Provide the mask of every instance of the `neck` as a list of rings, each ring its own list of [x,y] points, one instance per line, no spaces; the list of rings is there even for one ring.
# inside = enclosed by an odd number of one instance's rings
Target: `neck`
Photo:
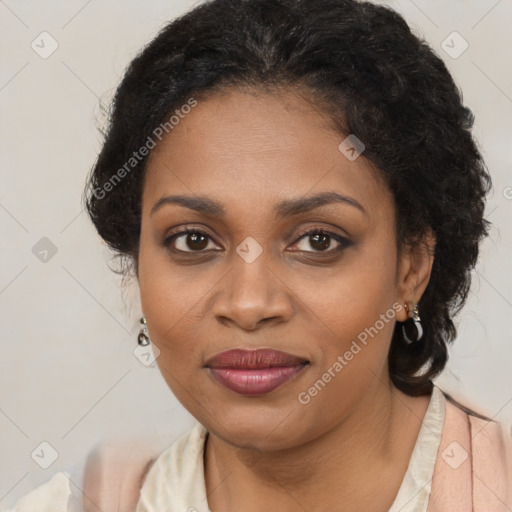
[[[337,510],[342,502],[345,510],[376,504],[384,510],[388,510],[397,492],[407,467],[428,402],[429,397],[412,398],[394,388],[388,378],[385,386],[377,377],[373,384],[356,406],[343,420],[315,439],[290,449],[266,452],[238,448],[229,444],[212,434],[208,435],[205,451],[205,476],[209,505],[212,512],[241,509],[247,512],[265,509],[278,509],[284,512],[297,510],[297,502],[307,510]],[[369,482],[377,485],[381,482],[389,496],[386,501],[382,493],[369,492]]]

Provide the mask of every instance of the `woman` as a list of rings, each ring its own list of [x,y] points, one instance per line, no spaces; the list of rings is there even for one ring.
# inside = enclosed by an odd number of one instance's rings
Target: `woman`
[[[389,8],[348,0],[212,0],[169,24],[132,62],[116,94],[106,140],[88,182],[85,205],[100,236],[121,256],[127,276],[132,271],[139,283],[143,316],[139,344],[152,346],[159,369],[173,393],[199,422],[190,432],[160,453],[122,444],[90,454],[81,487],[72,485],[64,472],[23,499],[14,510],[59,510],[213,511],[241,510],[320,511],[504,511],[512,508],[512,442],[504,426],[463,407],[431,382],[445,367],[448,345],[457,335],[452,318],[465,302],[480,243],[489,229],[483,214],[490,178],[470,132],[473,120],[443,62],[409,28],[402,18]]]

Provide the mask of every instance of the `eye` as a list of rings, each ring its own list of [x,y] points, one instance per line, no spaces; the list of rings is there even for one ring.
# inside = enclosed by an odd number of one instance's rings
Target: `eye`
[[[330,253],[337,252],[351,245],[351,242],[346,238],[336,233],[322,229],[312,229],[300,234],[298,239],[294,244],[302,244],[302,247],[299,247],[298,251],[313,252],[317,252]],[[337,247],[328,249],[332,246],[333,241],[337,243]],[[307,248],[308,245],[314,249],[312,251]]]
[[[207,250],[217,250],[209,246],[211,241],[214,247],[216,247],[209,235],[202,231],[195,229],[187,228],[179,232],[171,235],[166,238],[163,243],[165,246],[176,252],[204,252]]]
[[[294,244],[299,246],[298,251],[306,252],[327,253],[333,253],[338,252],[351,245],[351,242],[346,238],[336,233],[323,229],[316,228],[299,234],[299,237]],[[206,233],[198,229],[186,228],[179,232],[172,234],[165,238],[163,245],[173,251],[182,253],[205,252],[212,250],[218,250],[211,237]],[[332,249],[333,242],[338,245]],[[308,249],[308,244],[313,250]]]

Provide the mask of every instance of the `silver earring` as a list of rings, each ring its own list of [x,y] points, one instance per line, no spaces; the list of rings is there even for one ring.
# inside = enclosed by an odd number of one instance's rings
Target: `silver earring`
[[[409,345],[421,339],[423,335],[423,329],[422,327],[418,309],[418,304],[415,304],[411,313],[406,303],[405,308],[408,314],[409,314],[409,318],[403,323],[402,328],[403,338]]]
[[[144,346],[146,346],[150,344],[150,339],[148,334],[146,321],[144,317],[140,318],[140,323],[141,327],[138,336],[138,344]]]

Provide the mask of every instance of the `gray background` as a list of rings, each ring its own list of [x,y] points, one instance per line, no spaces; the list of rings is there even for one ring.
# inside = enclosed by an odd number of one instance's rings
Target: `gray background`
[[[97,441],[117,432],[152,433],[164,430],[172,440],[187,430],[194,421],[171,394],[156,368],[145,367],[134,356],[140,309],[135,283],[121,289],[120,279],[108,269],[110,255],[97,236],[80,203],[84,181],[102,142],[96,126],[104,122],[99,101],[108,104],[127,64],[167,21],[195,5],[190,1],[28,1],[0,0],[1,75],[0,79],[1,137],[0,241],[1,259],[0,290],[1,359],[0,406],[0,509],[9,507],[22,495],[51,477],[55,472],[79,463]],[[512,192],[511,159],[512,80],[510,64],[512,5],[511,0],[467,1],[402,0],[388,3],[404,15],[416,33],[426,39],[446,63],[476,116],[475,132],[494,179],[494,188],[488,201],[487,216],[493,223],[491,235],[484,245],[467,306],[458,319],[459,333],[447,368],[436,384],[467,404],[506,423],[512,422],[512,370],[511,318],[512,310],[511,231]],[[48,469],[39,468],[30,455],[45,440],[59,455]],[[33,40],[41,52],[51,49],[51,40],[39,34],[46,30],[59,46],[46,60],[30,47]],[[470,46],[455,59],[442,48],[451,45],[451,53],[459,53],[464,42],[451,34],[456,30]],[[33,249],[50,249],[44,262],[44,253],[34,254]]]

